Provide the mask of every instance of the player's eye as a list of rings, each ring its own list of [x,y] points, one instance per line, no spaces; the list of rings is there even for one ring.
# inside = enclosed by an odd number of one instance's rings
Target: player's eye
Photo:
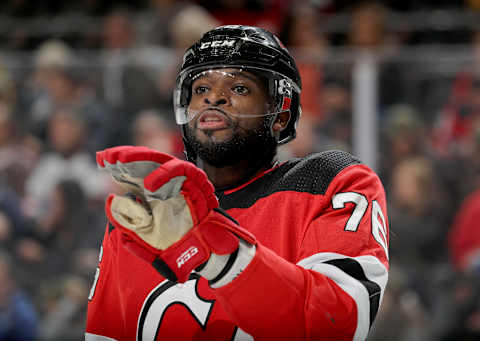
[[[249,93],[249,88],[242,84],[238,84],[234,86],[233,85],[232,91],[237,94],[241,95],[245,95]]]
[[[208,91],[208,87],[202,85],[194,87],[193,92],[198,95],[200,95],[206,93]]]

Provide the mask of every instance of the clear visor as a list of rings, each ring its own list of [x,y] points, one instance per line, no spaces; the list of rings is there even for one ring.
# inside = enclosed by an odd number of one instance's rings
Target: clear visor
[[[203,68],[192,69],[187,72],[181,73],[177,79],[176,87],[173,94],[173,98],[176,123],[180,125],[185,124],[194,119],[204,111],[212,107],[207,107],[200,109],[194,109],[189,107],[192,94],[192,84],[198,79],[205,77],[213,77],[217,81],[235,84],[234,80],[247,78],[256,82],[266,79],[265,86],[268,86],[268,95],[272,100],[272,104],[266,112],[256,113],[243,113],[231,114],[232,116],[246,118],[250,118],[272,116],[290,109],[290,105],[292,93],[292,88],[299,92],[301,91],[292,81],[277,73],[260,68],[228,65],[229,66],[211,66],[207,69]]]

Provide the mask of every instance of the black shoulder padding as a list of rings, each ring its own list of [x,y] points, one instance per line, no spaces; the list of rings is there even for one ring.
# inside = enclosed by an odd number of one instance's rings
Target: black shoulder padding
[[[283,190],[291,190],[301,192],[308,192],[312,194],[324,194],[334,177],[343,169],[351,165],[362,163],[358,159],[346,152],[334,150],[313,154],[297,162],[294,167],[287,171],[280,181],[279,187]]]
[[[334,150],[320,153],[316,153],[304,158],[291,160],[283,164],[278,168],[251,183],[240,190],[227,195],[221,192],[216,193],[220,201],[220,204],[223,209],[238,208],[246,208],[251,206],[259,199],[280,191],[288,191],[305,192],[313,194],[324,194],[333,179],[337,174],[348,166],[361,163],[361,161],[350,154],[342,151]]]

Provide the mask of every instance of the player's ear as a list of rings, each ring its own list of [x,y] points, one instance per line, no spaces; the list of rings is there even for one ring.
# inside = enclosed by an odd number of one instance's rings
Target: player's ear
[[[277,116],[272,126],[273,131],[276,132],[280,132],[284,130],[287,126],[290,119],[291,115],[289,110],[281,112],[277,115]]]

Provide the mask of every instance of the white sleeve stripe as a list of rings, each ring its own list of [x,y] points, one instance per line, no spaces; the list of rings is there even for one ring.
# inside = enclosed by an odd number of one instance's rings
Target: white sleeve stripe
[[[365,340],[367,336],[371,322],[371,317],[374,317],[379,304],[381,302],[388,278],[388,273],[386,268],[377,258],[370,256],[349,257],[345,255],[334,253],[318,253],[302,260],[297,263],[299,266],[316,271],[325,275],[331,279],[353,298],[357,306],[357,327],[353,340]],[[342,264],[342,260],[348,259],[360,265],[363,271],[366,281],[359,280],[358,272],[354,277],[349,273],[345,266],[339,267],[337,265]],[[379,291],[373,288],[378,287]]]
[[[382,291],[381,293],[382,297],[388,280],[388,272],[386,268],[376,257],[368,255],[353,257],[337,253],[322,252],[303,259],[296,264],[306,269],[312,269],[314,265],[334,260],[348,258],[353,259],[358,262],[361,266],[364,272],[366,277],[371,281],[377,283],[381,287]]]
[[[104,336],[89,333],[85,333],[85,341],[118,341],[115,339]]]

